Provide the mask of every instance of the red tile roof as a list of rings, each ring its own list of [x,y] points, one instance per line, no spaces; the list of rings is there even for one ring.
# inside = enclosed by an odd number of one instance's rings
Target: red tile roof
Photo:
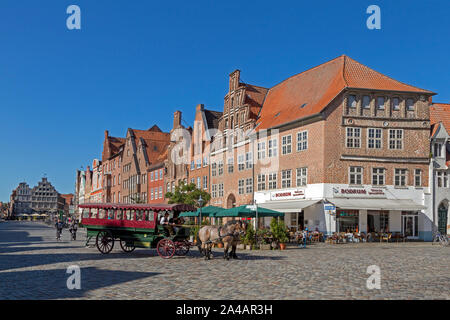
[[[433,95],[433,92],[408,85],[388,77],[363,65],[352,59],[344,55],[289,78],[270,89],[267,94],[257,124],[257,130],[275,127],[288,122],[317,114],[324,110],[328,105],[339,93],[348,88],[371,89],[389,91],[416,92]]]
[[[436,124],[441,123],[443,124],[448,133],[450,133],[450,104],[440,103],[433,103],[430,109],[430,121],[431,125],[435,125],[436,126],[433,126],[437,128]],[[433,136],[434,132],[432,132]]]

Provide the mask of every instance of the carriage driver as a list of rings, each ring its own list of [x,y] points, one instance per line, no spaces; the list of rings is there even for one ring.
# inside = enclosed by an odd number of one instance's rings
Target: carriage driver
[[[167,231],[168,229],[169,234],[172,235],[173,235],[174,232],[173,227],[170,223],[169,217],[169,213],[167,212],[166,211],[164,215],[161,219],[160,222],[161,226],[162,224]]]

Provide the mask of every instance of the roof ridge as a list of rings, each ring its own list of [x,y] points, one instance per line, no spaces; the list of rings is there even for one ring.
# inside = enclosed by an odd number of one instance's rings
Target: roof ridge
[[[345,55],[341,55],[331,60],[329,60],[320,64],[316,66],[301,72],[291,76],[283,80],[277,84],[271,87],[268,91],[270,91],[274,88],[280,85],[288,80],[292,78],[308,72],[313,71],[313,70],[326,65],[339,59],[345,57]]]
[[[341,55],[343,56],[343,60],[342,75],[345,85],[346,88],[348,88],[348,82],[345,76],[346,60],[347,56],[345,55]]]
[[[388,79],[406,86],[410,87],[423,91],[430,93],[434,93],[435,94],[434,92],[421,88],[406,83],[395,79],[380,72],[370,67],[355,60],[348,56],[344,56],[346,57],[352,61],[368,69],[373,72],[374,72],[383,77]],[[397,90],[392,90],[395,91],[399,91]]]

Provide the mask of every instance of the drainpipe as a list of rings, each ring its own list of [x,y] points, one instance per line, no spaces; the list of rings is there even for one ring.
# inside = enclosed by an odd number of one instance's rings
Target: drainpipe
[[[436,193],[435,188],[436,190],[435,175],[435,159],[432,158],[431,164],[432,164],[432,187],[432,223],[433,221],[432,228],[432,239],[433,239],[435,231],[435,209],[436,211],[435,205],[435,201]]]

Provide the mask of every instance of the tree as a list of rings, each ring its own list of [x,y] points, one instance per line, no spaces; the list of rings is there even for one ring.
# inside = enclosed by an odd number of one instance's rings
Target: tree
[[[169,199],[168,203],[171,204],[178,203],[183,204],[187,204],[192,205],[198,207],[198,200],[201,196],[204,201],[202,207],[203,207],[211,200],[211,195],[207,192],[203,190],[196,187],[195,183],[186,184],[184,181],[180,181],[179,185],[175,187],[175,191],[166,193],[165,197]]]
[[[132,203],[139,204],[144,204],[146,203],[145,200],[141,199],[140,195],[138,194],[135,196],[130,196],[130,199]]]

